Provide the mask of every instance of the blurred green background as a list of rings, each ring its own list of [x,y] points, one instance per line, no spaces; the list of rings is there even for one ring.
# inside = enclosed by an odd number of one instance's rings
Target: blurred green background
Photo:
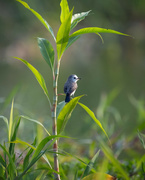
[[[134,37],[134,38],[110,34],[102,34],[104,41],[104,45],[98,36],[94,34],[84,35],[78,40],[67,50],[62,59],[59,80],[59,84],[58,92],[63,94],[63,86],[67,78],[71,74],[76,74],[83,79],[78,82],[79,87],[75,95],[88,94],[80,100],[93,111],[104,126],[110,137],[119,132],[127,135],[136,133],[138,129],[144,128],[144,118],[139,118],[139,110],[134,107],[140,105],[144,114],[145,86],[145,0],[103,0],[75,0],[73,1],[69,0],[70,10],[74,5],[74,13],[92,10],[90,15],[76,27],[76,30],[83,27],[89,27],[93,26],[112,29],[128,34]],[[7,98],[12,92],[16,92],[15,99],[15,106],[19,113],[41,121],[51,131],[51,124],[50,111],[48,103],[42,90],[39,86],[35,78],[25,65],[10,57],[15,56],[25,59],[30,63],[43,75],[47,85],[51,99],[52,99],[52,78],[50,70],[40,53],[37,43],[37,37],[43,37],[47,39],[54,45],[53,40],[50,35],[33,14],[26,9],[18,2],[11,0],[1,0],[0,3],[0,101],[1,115],[9,116],[10,105],[4,108],[4,103]],[[68,123],[65,133],[69,136],[80,138],[90,138],[94,136],[98,130],[96,130],[96,125],[85,113],[78,105]],[[53,29],[56,34],[60,24],[59,16],[60,12],[59,0],[27,0],[26,2],[46,19]],[[22,121],[21,128],[21,135],[24,139],[29,140],[35,136],[35,126],[30,122],[26,121]],[[0,120],[0,140],[5,139],[6,130],[3,122]],[[59,101],[64,100],[64,96],[60,96]],[[105,119],[105,112],[108,112],[108,117]],[[104,111],[102,110],[106,102],[106,107]],[[110,103],[108,102],[110,97]]]

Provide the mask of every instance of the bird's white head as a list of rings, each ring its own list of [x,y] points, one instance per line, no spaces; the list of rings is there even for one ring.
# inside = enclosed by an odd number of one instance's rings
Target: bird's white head
[[[77,75],[73,75],[75,74],[71,75],[70,75],[68,79],[68,81],[75,82],[76,82],[82,78],[77,77]]]

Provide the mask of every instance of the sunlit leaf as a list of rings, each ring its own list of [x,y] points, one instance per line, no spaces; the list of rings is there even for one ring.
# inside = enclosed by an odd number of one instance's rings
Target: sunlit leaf
[[[56,42],[56,39],[54,35],[53,31],[51,27],[47,22],[41,15],[31,8],[29,6],[27,3],[21,0],[16,0],[19,2],[26,8],[32,12],[39,20],[46,28],[50,33]]]
[[[84,172],[84,173],[83,177],[87,176],[89,174],[95,163],[97,158],[98,158],[100,151],[100,149],[94,156],[88,164]]]
[[[37,70],[29,63],[25,60],[17,57],[12,57],[15,58],[23,62],[32,72],[39,83],[44,92],[47,97],[48,100],[50,104],[51,105],[48,92],[45,81],[43,77],[38,71],[39,70]]]
[[[78,103],[89,115],[96,123],[102,130],[109,140],[109,138],[107,134],[99,120],[96,118],[94,114],[88,107],[81,103]]]
[[[71,25],[71,30],[81,21],[84,19],[85,19],[86,16],[88,16],[91,10],[89,11],[75,14],[72,16]]]
[[[44,38],[38,38],[38,44],[42,55],[45,60],[51,69],[53,73],[54,70],[54,50],[50,42]]]
[[[83,95],[76,97],[71,100],[71,101],[66,104],[60,112],[57,119],[57,131],[59,135],[64,129],[73,111],[79,100],[82,96]]]
[[[116,180],[116,178],[108,174],[103,173],[105,174],[103,174],[98,172],[99,173],[93,173],[87,176],[82,179],[83,180]],[[101,176],[101,179],[100,178]]]
[[[64,51],[68,43],[69,37],[69,35],[71,23],[72,14],[73,10],[67,15],[67,16],[61,25],[58,31],[57,36],[57,40],[56,38],[57,44],[57,49],[58,61],[60,61]]]
[[[114,30],[101,28],[97,27],[90,27],[86,28],[80,29],[76,31],[72,34],[69,36],[72,37],[83,34],[92,33],[97,33],[95,34],[102,33],[111,33],[120,35],[129,36],[129,35],[119,32]]]
[[[67,0],[61,0],[60,7],[61,5],[61,13],[60,17],[61,23],[65,20],[69,13],[69,8]]]

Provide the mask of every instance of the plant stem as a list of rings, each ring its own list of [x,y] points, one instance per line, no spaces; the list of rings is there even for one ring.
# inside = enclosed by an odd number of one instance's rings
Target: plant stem
[[[53,135],[57,135],[57,123],[56,116],[57,100],[58,96],[57,95],[57,85],[59,73],[60,61],[58,61],[56,69],[55,76],[53,82],[54,93],[53,94],[53,104],[52,113],[53,125],[52,129],[53,127],[52,132],[53,130]],[[58,143],[57,139],[54,143],[53,147],[54,155],[54,170],[58,172],[59,172],[59,167],[58,156],[57,152],[58,154]],[[60,180],[60,175],[56,173],[54,173],[55,179],[56,180]]]

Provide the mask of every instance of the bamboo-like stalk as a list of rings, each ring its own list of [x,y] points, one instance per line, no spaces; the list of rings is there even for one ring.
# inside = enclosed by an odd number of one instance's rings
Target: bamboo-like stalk
[[[55,74],[53,81],[53,105],[52,112],[53,128],[52,126],[53,135],[57,135],[57,121],[56,116],[57,100],[58,102],[57,97],[58,99],[57,92],[57,85],[59,73],[60,61],[58,61]],[[54,155],[54,170],[58,172],[59,172],[59,167],[58,156],[57,151],[58,153],[58,143],[57,139],[54,143],[53,147]],[[54,173],[55,179],[56,180],[60,180],[60,175],[56,173]]]

